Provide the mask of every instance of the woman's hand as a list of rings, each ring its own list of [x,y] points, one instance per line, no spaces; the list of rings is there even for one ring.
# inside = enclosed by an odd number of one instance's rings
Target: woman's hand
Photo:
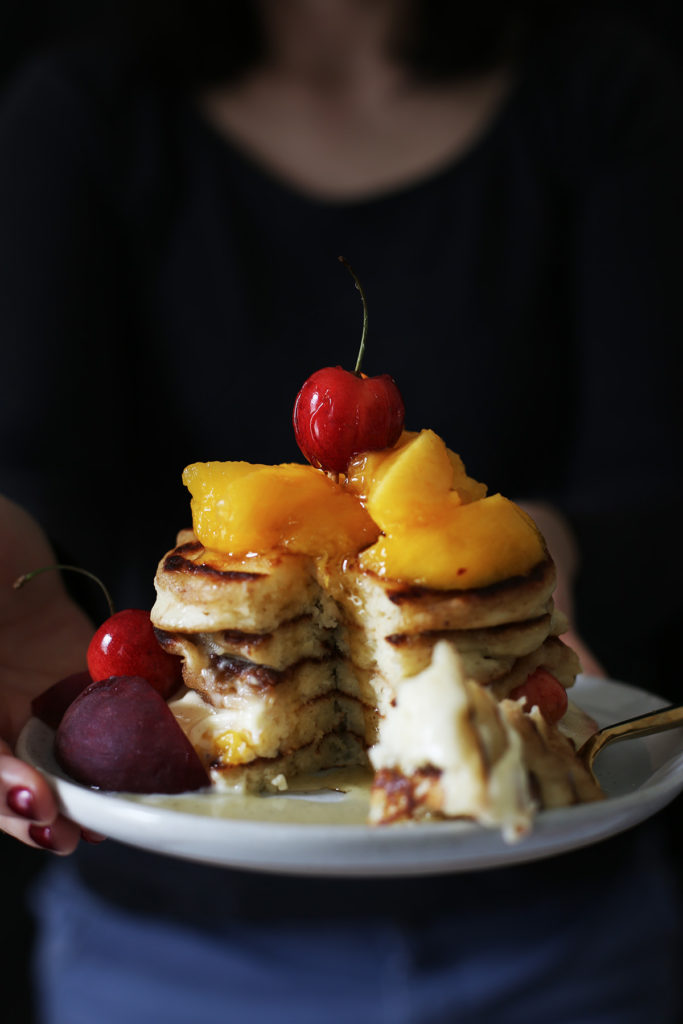
[[[556,607],[566,615],[569,622],[569,629],[563,635],[564,642],[575,651],[579,658],[584,673],[592,676],[605,677],[606,671],[573,628],[574,614],[573,588],[579,557],[576,541],[570,526],[561,514],[551,506],[542,503],[520,502],[520,506],[532,517],[545,539],[550,553],[555,563],[557,574],[557,582],[554,598]]]
[[[86,652],[93,628],[87,617],[69,598],[58,573],[46,573],[19,591],[12,584],[23,573],[55,562],[55,557],[45,535],[36,522],[23,509],[0,496],[0,829],[26,843],[66,854],[74,850],[81,836],[81,828],[59,814],[55,797],[42,775],[32,767],[13,756],[13,748],[20,731],[30,716],[32,698],[60,679],[85,667]]]

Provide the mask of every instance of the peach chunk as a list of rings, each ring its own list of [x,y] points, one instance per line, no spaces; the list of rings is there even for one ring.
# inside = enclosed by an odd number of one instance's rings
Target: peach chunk
[[[380,507],[399,501],[402,508],[422,500],[433,501],[450,490],[454,472],[444,443],[433,431],[425,430],[418,433],[404,432],[395,447],[359,455],[350,464],[346,482],[346,486],[360,495],[368,507],[374,502]]]
[[[457,492],[460,499],[463,504],[468,502],[477,501],[485,497],[487,493],[487,486],[473,478],[468,476],[463,462],[460,456],[449,449],[446,449],[454,470],[453,489]]]
[[[497,493],[487,498],[465,504],[449,501],[446,513],[435,523],[400,525],[358,556],[361,567],[386,577],[438,589],[465,589],[486,586],[502,579],[527,573],[546,556],[544,541],[531,518],[512,502]]]
[[[375,522],[386,532],[396,526],[421,526],[441,520],[452,504],[476,500],[486,495],[486,488],[468,476],[460,457],[448,449],[442,439],[433,430],[423,430],[418,433],[404,433],[396,446],[392,449],[359,457],[351,465],[346,485],[359,493]]]
[[[376,451],[360,453],[351,460],[347,468],[346,476],[343,481],[346,488],[354,492],[362,502],[366,501],[370,489],[380,474],[382,465],[394,456],[398,450],[418,436],[416,432],[404,431],[394,446]]]
[[[193,463],[183,472],[183,481],[192,494],[192,509],[194,532],[205,547],[235,555],[279,549],[315,556],[323,554],[352,554],[376,540],[379,531],[355,495],[312,466],[293,464],[267,466],[236,462]]]

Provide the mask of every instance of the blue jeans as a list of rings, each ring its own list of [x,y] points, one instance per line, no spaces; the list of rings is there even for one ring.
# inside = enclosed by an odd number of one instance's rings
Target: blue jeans
[[[326,918],[325,912],[251,920],[248,915],[216,920],[206,929],[173,917],[136,912],[130,907],[118,907],[84,887],[67,861],[54,865],[34,894],[41,934],[37,957],[42,1024],[272,1024],[538,1024],[673,1024],[677,1021],[680,960],[678,907],[675,881],[668,865],[646,828],[631,843],[633,852],[596,880],[584,871],[571,875],[567,858],[553,858],[540,868],[478,873],[457,880],[464,894],[462,910],[432,902],[420,913],[402,914],[400,880],[395,883],[396,913]]]

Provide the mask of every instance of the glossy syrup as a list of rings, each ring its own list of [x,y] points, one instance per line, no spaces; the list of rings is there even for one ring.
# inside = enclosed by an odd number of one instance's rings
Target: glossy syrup
[[[153,795],[127,796],[132,802],[193,814],[216,818],[274,823],[324,825],[366,825],[372,775],[368,769],[355,767],[327,770],[313,774],[293,778],[287,791],[281,794],[247,794],[215,791],[173,796]]]

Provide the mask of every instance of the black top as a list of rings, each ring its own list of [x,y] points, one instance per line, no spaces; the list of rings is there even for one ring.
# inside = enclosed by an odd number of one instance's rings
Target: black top
[[[683,331],[682,106],[676,77],[648,43],[612,26],[550,42],[530,61],[494,122],[466,155],[407,188],[353,202],[321,202],[283,184],[211,128],[190,98],[157,88],[117,54],[99,48],[47,55],[35,61],[8,91],[0,115],[0,321],[3,363],[0,379],[1,489],[34,511],[63,550],[109,582],[119,603],[151,604],[155,564],[191,516],[180,473],[188,461],[242,459],[264,463],[298,459],[290,412],[299,386],[315,368],[339,363],[353,369],[361,326],[361,301],[337,255],[344,254],[362,279],[371,311],[366,372],[391,372],[404,394],[409,428],[432,427],[463,457],[469,472],[512,498],[549,498],[573,518],[584,552],[579,623],[612,675],[677,695],[670,668],[681,619],[681,438],[676,357]]]
[[[122,603],[151,604],[155,563],[189,519],[189,500],[179,478],[186,462],[212,459],[299,460],[290,420],[294,396],[307,375],[324,364],[354,365],[361,324],[360,298],[336,257],[345,254],[363,281],[371,314],[366,373],[391,372],[405,395],[409,428],[432,427],[463,457],[470,473],[511,497],[551,499],[574,519],[584,550],[583,628],[613,675],[654,685],[667,674],[653,665],[652,630],[672,626],[681,562],[676,562],[680,460],[676,352],[682,334],[681,108],[677,81],[661,55],[623,29],[610,27],[549,43],[530,63],[490,127],[465,156],[406,188],[358,202],[319,202],[279,182],[213,130],[190,99],[155,87],[117,53],[85,48],[37,59],[9,90],[0,113],[0,323],[4,370],[0,384],[1,489],[31,507],[68,555],[105,577]]]

